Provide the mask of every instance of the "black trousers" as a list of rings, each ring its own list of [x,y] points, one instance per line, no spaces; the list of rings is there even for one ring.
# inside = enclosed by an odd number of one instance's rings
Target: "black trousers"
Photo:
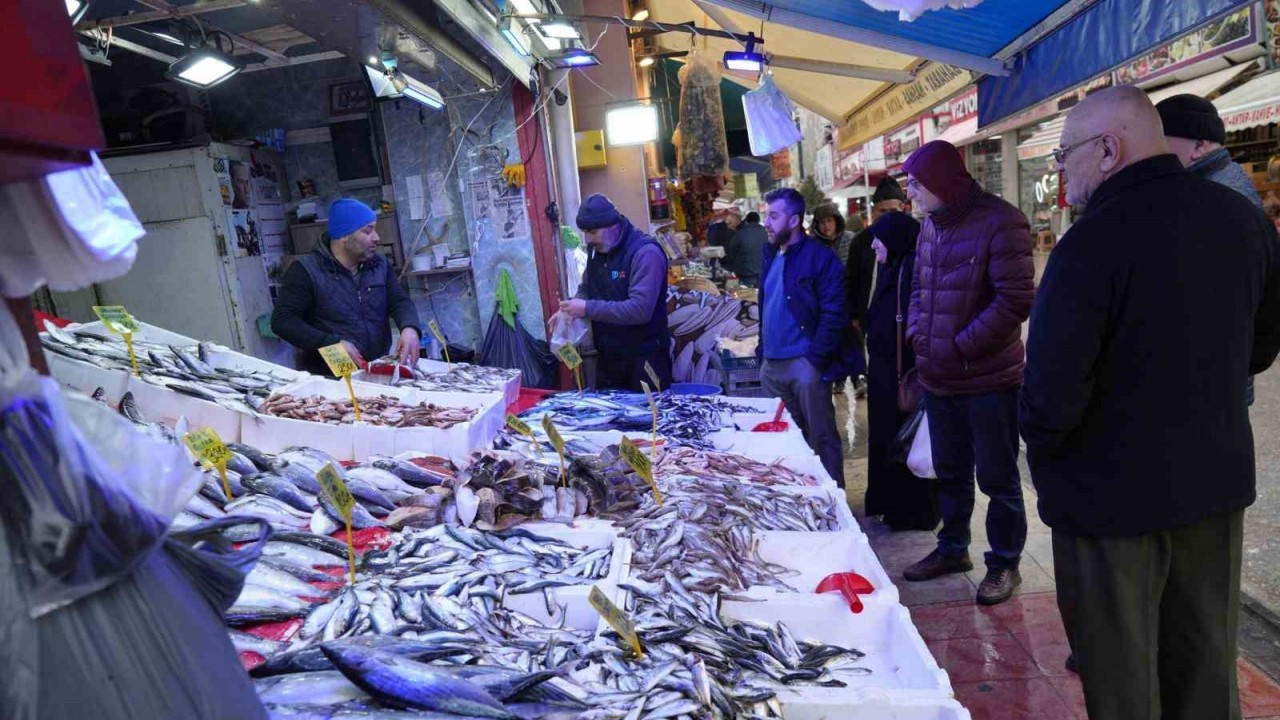
[[[652,381],[645,369],[646,361],[650,364],[662,383],[662,390],[670,388],[672,381],[672,364],[669,349],[665,346],[648,352],[629,355],[614,353],[606,349],[597,348],[596,388],[600,390],[622,390],[642,393],[641,380],[652,386]],[[658,392],[659,388],[651,388],[654,392]]]
[[[1054,531],[1053,542],[1058,602],[1084,687],[1090,720],[1237,720],[1241,717],[1236,670],[1243,517],[1243,511],[1214,517],[1186,527],[1143,536],[1120,538],[1085,538]]]

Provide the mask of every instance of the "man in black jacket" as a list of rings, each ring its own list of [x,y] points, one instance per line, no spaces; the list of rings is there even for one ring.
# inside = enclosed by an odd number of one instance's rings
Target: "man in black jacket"
[[[311,253],[296,260],[285,273],[272,316],[272,329],[279,336],[303,351],[302,368],[317,374],[331,374],[316,349],[341,342],[358,365],[382,357],[392,347],[388,317],[400,328],[398,343],[393,351],[404,365],[416,365],[420,350],[420,321],[412,300],[385,258],[377,252],[376,214],[366,205],[351,199],[339,199],[330,208],[327,228],[329,240],[318,244]]]
[[[1083,683],[1091,720],[1240,718],[1235,668],[1243,512],[1256,498],[1253,439],[1242,387],[1248,375],[1269,368],[1280,350],[1280,254],[1274,229],[1264,215],[1239,193],[1185,171],[1164,140],[1158,115],[1142,90],[1123,86],[1092,94],[1069,114],[1055,158],[1065,174],[1067,201],[1084,210],[1049,258],[1032,313],[1020,421],[1042,519],[1052,527],[1058,601]]]
[[[743,224],[738,227],[727,249],[727,257],[729,265],[742,284],[752,287],[758,287],[760,279],[761,265],[763,260],[764,248],[768,242],[767,231],[761,226],[759,213],[753,211],[748,213]]]

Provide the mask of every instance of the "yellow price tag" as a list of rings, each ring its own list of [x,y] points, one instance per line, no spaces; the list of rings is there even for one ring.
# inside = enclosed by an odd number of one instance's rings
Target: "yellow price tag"
[[[226,473],[228,462],[232,459],[232,454],[212,428],[203,428],[189,433],[184,436],[184,442],[201,462],[208,464],[218,470],[224,488],[224,492],[228,500],[233,499]]]
[[[327,463],[316,476],[321,489],[341,514],[346,525],[350,574],[350,583],[354,586],[355,578],[355,555],[352,537],[351,517],[352,509],[355,504],[355,499],[332,463]]]
[[[545,431],[556,450],[559,456],[561,471],[560,477],[563,485],[567,486],[567,472],[564,451],[564,441],[553,422],[549,413],[542,417],[542,425]]]
[[[112,306],[93,306],[93,310],[108,330],[120,335],[125,342],[135,377],[140,377],[140,374],[132,341],[132,335],[140,330],[138,323],[123,306],[116,305]]]
[[[663,504],[662,496],[654,478],[650,458],[643,453],[630,439],[624,437],[620,445],[620,453],[632,469],[650,484],[659,506]]]
[[[566,343],[555,352],[560,358],[571,370],[575,369],[582,363],[582,358],[572,343]]]
[[[643,652],[634,625],[628,616],[611,601],[605,595],[597,586],[593,586],[589,594],[589,604],[604,618],[606,622],[626,640],[631,647],[636,658],[643,657]]]
[[[428,324],[429,330],[439,342],[441,346],[443,354],[450,370],[452,370],[452,365],[448,349],[448,344],[439,325],[435,319],[431,319]]]
[[[646,361],[644,367],[646,372],[652,381],[652,387],[655,392],[662,392],[661,382],[650,362]]]
[[[528,436],[533,443],[538,454],[541,455],[540,443],[534,434],[530,426],[513,413],[508,413],[506,417],[506,424],[517,432]]]
[[[650,454],[654,459],[655,465],[658,451],[658,423],[659,413],[657,404],[649,386],[646,382],[642,381],[640,383],[647,398],[652,410],[653,419],[652,428],[652,445]],[[648,363],[646,363],[646,369],[651,370]]]
[[[343,378],[347,385],[352,402],[357,422],[362,422],[362,412],[352,384],[351,375],[360,368],[350,356],[343,344],[340,342],[335,344],[319,348],[319,352],[334,375]]]

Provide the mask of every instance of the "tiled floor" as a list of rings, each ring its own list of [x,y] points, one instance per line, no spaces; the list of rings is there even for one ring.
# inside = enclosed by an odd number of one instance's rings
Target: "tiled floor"
[[[1011,600],[991,608],[974,604],[975,590],[983,575],[981,551],[986,548],[985,518],[986,498],[979,492],[972,531],[975,572],[948,576],[920,584],[902,581],[902,570],[934,549],[936,538],[932,532],[889,533],[885,527],[864,517],[860,511],[865,481],[865,465],[859,447],[846,462],[850,501],[883,566],[898,587],[903,604],[907,606],[920,633],[940,666],[948,672],[958,700],[970,711],[974,720],[1031,720],[1088,719],[1080,680],[1063,666],[1070,652],[1056,602],[1051,534],[1035,513],[1036,499],[1032,488],[1023,486],[1028,514],[1028,537],[1020,570],[1024,581]],[[1243,718],[1280,720],[1280,685],[1243,657],[1238,664]]]

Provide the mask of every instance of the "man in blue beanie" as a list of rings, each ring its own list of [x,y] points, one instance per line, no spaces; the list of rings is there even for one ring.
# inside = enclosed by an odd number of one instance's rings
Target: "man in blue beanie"
[[[295,261],[285,273],[272,317],[272,329],[279,336],[304,352],[302,368],[317,374],[331,374],[317,349],[341,342],[355,362],[362,365],[392,351],[404,365],[415,366],[420,353],[420,320],[406,288],[400,283],[386,258],[375,250],[379,239],[375,226],[377,218],[373,210],[359,201],[343,198],[330,205],[327,231],[328,241],[317,244],[311,253]],[[395,348],[391,348],[389,317],[401,332]]]
[[[650,382],[644,364],[652,365],[664,389],[671,384],[670,340],[666,311],[668,262],[665,253],[653,238],[638,229],[602,194],[592,194],[581,204],[577,217],[577,225],[583,232],[590,256],[576,299],[561,302],[560,310],[574,317],[592,320],[593,339],[598,355],[596,388],[641,391],[640,381]]]

